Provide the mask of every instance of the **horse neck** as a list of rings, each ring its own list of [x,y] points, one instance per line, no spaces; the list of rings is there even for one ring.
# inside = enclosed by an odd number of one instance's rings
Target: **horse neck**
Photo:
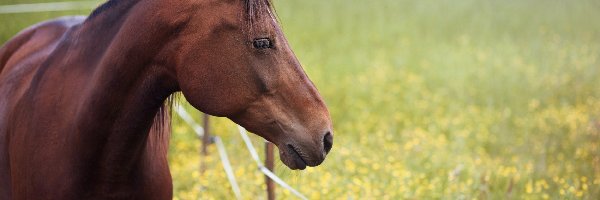
[[[177,25],[162,23],[151,17],[156,10],[146,10],[142,12],[134,7],[144,6],[148,9],[148,5],[140,5],[139,1],[125,0],[104,11],[95,11],[80,27],[78,33],[78,45],[84,53],[79,57],[94,60],[93,69],[89,69],[90,90],[87,94],[82,105],[84,112],[95,114],[87,116],[97,119],[87,119],[91,122],[98,122],[93,120],[112,119],[109,126],[105,124],[98,124],[96,128],[103,127],[113,127],[111,131],[125,130],[129,132],[145,132],[152,125],[152,120],[169,95],[179,90],[172,70],[168,60],[174,55],[163,54],[166,45],[177,33]],[[103,10],[104,5],[98,9]]]
[[[91,148],[87,154],[101,167],[95,170],[99,182],[104,183],[105,187],[116,188],[121,186],[114,181],[127,181],[138,166],[146,148],[148,135],[156,117],[160,110],[168,96],[179,89],[171,72],[160,57],[165,44],[174,34],[173,27],[150,20],[139,19],[141,14],[111,14],[125,9],[132,13],[134,8],[122,8],[108,11],[85,21],[77,32],[80,48],[84,57],[103,55],[94,62],[94,68],[89,69],[90,74],[88,78],[90,83],[89,90],[85,94],[78,112],[78,121],[75,126],[77,130],[85,133],[86,137],[81,144],[91,143],[99,145]],[[162,117],[162,123],[168,123],[169,117]],[[156,142],[169,142],[165,139]]]

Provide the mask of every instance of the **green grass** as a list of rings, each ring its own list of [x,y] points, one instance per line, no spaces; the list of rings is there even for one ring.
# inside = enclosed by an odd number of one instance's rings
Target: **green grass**
[[[274,1],[284,30],[296,54],[326,100],[333,118],[336,136],[332,152],[322,166],[304,171],[291,171],[278,162],[275,172],[312,199],[600,199],[600,11],[600,1],[518,0],[493,1],[487,0],[443,0],[433,1],[381,0],[375,1],[353,0],[304,0],[300,1]],[[233,197],[214,148],[209,157],[198,157],[199,142],[189,128],[175,119],[170,155],[176,199],[229,199]],[[233,124],[226,119],[212,120],[215,133],[224,138],[243,195],[249,199],[264,198],[264,178],[256,169]],[[0,15],[0,41],[4,41],[21,29],[40,20],[71,13],[52,13]],[[278,188],[278,196],[282,199],[291,199],[291,194]],[[202,175],[198,170],[201,160],[208,169]],[[255,146],[262,146],[262,141],[254,136]]]

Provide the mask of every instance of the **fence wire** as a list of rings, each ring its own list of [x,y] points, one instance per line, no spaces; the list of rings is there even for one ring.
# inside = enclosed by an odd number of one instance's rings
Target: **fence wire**
[[[251,156],[256,163],[260,172],[264,174],[285,189],[288,190],[299,198],[304,200],[308,200],[305,196],[293,188],[263,165],[258,154],[251,141],[248,135],[246,130],[242,127],[238,125],[238,130],[248,149]],[[225,170],[235,195],[239,199],[241,198],[240,191],[235,178],[233,174],[233,171],[229,162],[226,150],[221,140],[218,136],[215,136],[215,141]],[[176,112],[188,125],[192,127],[199,137],[202,137],[205,133],[203,128],[197,123],[193,119],[189,113],[181,106],[177,106]]]
[[[83,10],[86,9],[91,9],[97,7],[102,1],[69,1],[67,2],[59,2],[37,3],[26,4],[4,5],[0,5],[0,14],[21,13],[46,12],[55,11]]]

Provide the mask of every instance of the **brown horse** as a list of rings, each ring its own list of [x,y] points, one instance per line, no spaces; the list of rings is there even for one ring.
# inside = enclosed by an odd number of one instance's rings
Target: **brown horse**
[[[279,146],[281,161],[293,170],[321,164],[332,146],[332,124],[325,104],[292,52],[273,14],[271,3],[267,0],[110,0],[87,17],[67,17],[41,23],[23,31],[0,48],[0,199],[168,199],[172,197],[172,185],[166,157],[168,144],[169,120],[165,103],[171,94],[180,90],[192,106],[208,114],[226,117]]]

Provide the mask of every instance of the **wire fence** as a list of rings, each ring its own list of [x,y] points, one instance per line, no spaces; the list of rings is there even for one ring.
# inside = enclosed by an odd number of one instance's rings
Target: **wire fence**
[[[249,137],[246,130],[242,127],[238,125],[238,130],[253,160],[256,162],[258,170],[283,188],[289,191],[296,196],[301,199],[306,200],[307,198],[302,194],[289,185],[284,181],[273,173],[273,172],[263,165],[260,158]],[[214,136],[216,144],[218,150],[225,170],[231,185],[234,193],[239,200],[241,196],[239,188],[234,176],[233,171],[229,162],[224,145],[223,145],[221,140],[218,136]],[[176,113],[190,126],[191,126],[200,138],[204,136],[205,130],[197,123],[193,119],[189,113],[181,106],[177,106]]]
[[[59,2],[37,3],[26,4],[4,5],[0,5],[0,14],[23,13],[45,12],[56,11],[61,11],[80,10],[89,9],[97,7],[102,1],[68,1],[66,2]]]
[[[217,136],[213,136],[221,161],[223,167],[225,171],[236,199],[241,199],[241,193],[233,172],[232,168],[227,155],[225,147],[221,139]],[[189,113],[181,106],[177,106],[176,111],[180,118],[184,120],[195,132],[199,138],[203,138],[206,132],[203,127],[196,123]],[[207,144],[202,144],[205,145]]]

